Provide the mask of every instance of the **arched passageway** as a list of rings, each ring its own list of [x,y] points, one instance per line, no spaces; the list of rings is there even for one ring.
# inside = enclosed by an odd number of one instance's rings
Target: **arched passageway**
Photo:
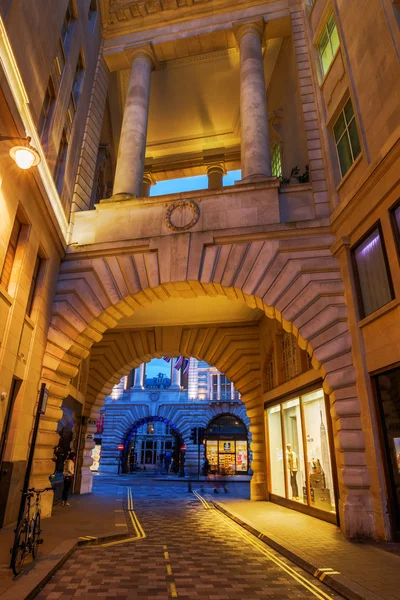
[[[351,354],[351,340],[346,319],[347,314],[338,262],[332,256],[329,247],[333,240],[329,235],[253,241],[240,244],[232,242],[215,243],[206,233],[167,235],[155,240],[151,249],[130,250],[114,247],[110,256],[103,257],[78,253],[64,262],[60,273],[43,372],[50,393],[48,414],[43,422],[36,457],[34,477],[43,483],[49,474],[55,424],[60,416],[59,407],[72,377],[76,375],[81,362],[91,354],[85,413],[95,419],[105,397],[123,374],[154,356],[196,356],[215,366],[227,375],[241,394],[251,424],[253,461],[252,497],[259,500],[266,497],[265,449],[261,367],[265,318],[277,319],[285,330],[293,333],[299,346],[309,353],[314,368],[320,372],[324,390],[329,396],[333,422],[340,494],[339,505],[341,524],[347,535],[373,535],[374,523],[369,475],[365,454],[365,437],[361,422],[361,410],[355,386],[356,379]],[[256,324],[233,326],[197,326],[145,327],[133,332],[127,329],[117,330],[118,325],[155,303],[208,297],[216,299],[223,297],[255,310],[263,315]]]

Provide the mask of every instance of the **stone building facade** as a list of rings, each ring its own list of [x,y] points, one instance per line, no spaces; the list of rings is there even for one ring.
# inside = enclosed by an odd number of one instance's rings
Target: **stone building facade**
[[[231,443],[230,452],[217,451],[216,472],[225,471],[222,465],[227,453],[233,462],[228,474],[248,474],[249,463],[250,422],[246,414],[246,409],[232,383],[216,369],[191,357],[186,385],[181,379],[181,372],[171,364],[171,376],[165,386],[161,382],[155,385],[146,377],[144,363],[129,376],[124,377],[105,400],[101,431],[94,436],[95,443],[101,446],[100,473],[117,473],[119,460],[124,471],[130,472],[130,467],[151,469],[161,471],[160,455],[183,448],[185,472],[197,476],[198,465],[203,465],[206,455],[210,460],[215,442],[208,439],[207,433],[213,421],[218,423],[219,417],[228,415],[235,418],[221,433],[220,440]],[[191,437],[193,428],[203,427],[207,436],[198,442]],[[245,444],[236,444],[235,423],[240,431],[240,438]],[[177,452],[175,469],[178,473],[182,457]],[[117,444],[124,444],[124,450],[120,455]],[[245,445],[245,453],[240,449]]]
[[[123,375],[155,357],[194,357],[216,367],[234,383],[246,408],[252,439],[252,499],[271,500],[318,514],[330,505],[345,536],[393,539],[400,530],[400,450],[399,397],[400,333],[399,204],[400,44],[398,3],[390,0],[313,0],[172,1],[102,0],[44,0],[41,14],[25,10],[22,0],[6,0],[0,3],[1,135],[30,137],[42,161],[28,172],[19,171],[8,152],[14,142],[1,139],[0,252],[0,366],[2,441],[1,522],[12,522],[14,501],[23,476],[39,382],[47,384],[49,399],[37,441],[31,484],[45,487],[54,468],[53,455],[63,404],[77,402],[79,450],[77,492],[91,492],[91,454],[96,423],[105,399]],[[156,196],[158,181],[208,173],[208,190]],[[241,177],[234,186],[222,187],[223,173],[241,168]],[[52,493],[44,499],[44,514],[51,514]]]

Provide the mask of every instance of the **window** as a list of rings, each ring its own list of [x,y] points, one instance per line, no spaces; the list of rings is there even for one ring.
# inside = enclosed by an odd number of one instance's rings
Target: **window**
[[[284,380],[285,382],[291,379],[297,375],[297,363],[296,344],[296,340],[293,334],[289,333],[285,331],[282,337],[282,356],[283,368]]]
[[[400,254],[400,200],[392,210],[391,212],[393,228],[399,254]]]
[[[53,69],[57,83],[57,87],[59,83],[60,83],[63,71],[66,61],[63,43],[61,38],[59,38],[56,51],[56,55],[54,59],[54,71]]]
[[[65,172],[68,150],[68,139],[67,134],[64,128],[62,135],[58,154],[54,174],[54,180],[58,190],[61,194]]]
[[[351,101],[350,98],[345,105],[334,125],[333,130],[337,152],[342,178],[347,173],[349,169],[361,152],[361,148],[357,128],[355,117]]]
[[[273,389],[274,385],[274,361],[272,357],[271,357],[268,363],[266,373],[266,386],[267,390],[269,390]]]
[[[31,282],[30,290],[27,304],[26,313],[29,317],[32,311],[33,303],[36,293],[38,279],[42,264],[42,260],[38,254],[36,260],[34,270]]]
[[[282,177],[282,165],[281,146],[278,142],[273,148],[271,154],[271,165],[272,175],[278,178]]]
[[[83,81],[85,68],[82,53],[80,52],[79,54],[75,72],[72,89],[72,93],[75,104],[75,108],[76,107],[81,90]]]
[[[220,375],[220,399],[223,400],[230,400],[231,398],[231,383],[225,375]]]
[[[22,225],[18,217],[16,217],[14,223],[6,253],[4,262],[0,278],[0,284],[6,289],[8,289],[17,248]]]
[[[73,6],[71,0],[70,0],[67,9],[62,26],[61,33],[61,39],[64,51],[66,54],[66,51],[72,31],[72,26],[75,20],[75,15]]]
[[[335,498],[328,432],[328,421],[323,389],[319,389],[302,395],[298,397],[292,397],[285,401],[267,408],[267,419],[270,483],[270,492],[275,495],[332,514],[336,513]]]
[[[89,22],[91,25],[91,30],[93,33],[94,28],[94,24],[96,20],[97,12],[97,1],[95,0],[90,0],[89,7],[88,18]]]
[[[47,127],[51,117],[55,104],[56,94],[52,77],[50,77],[49,80],[44,99],[42,109],[40,114],[37,129],[41,136]]]
[[[386,304],[393,298],[391,283],[387,269],[385,252],[382,241],[380,232],[378,226],[352,250],[354,259],[360,297],[362,318],[367,316]]]
[[[337,29],[334,18],[333,11],[329,18],[321,36],[318,42],[318,48],[323,76],[325,76],[340,44]]]

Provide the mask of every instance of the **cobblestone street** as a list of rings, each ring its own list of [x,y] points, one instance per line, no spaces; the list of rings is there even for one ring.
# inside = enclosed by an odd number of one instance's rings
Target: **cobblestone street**
[[[324,600],[339,598],[325,586],[244,531],[214,509],[210,509],[193,494],[188,494],[183,487],[161,485],[150,481],[124,487],[123,506],[133,541],[100,547],[87,547],[78,549],[37,596],[41,599],[65,600],[80,597],[84,598],[159,599],[177,598],[186,599],[240,600],[262,598],[284,599],[293,598],[317,598]],[[70,512],[72,521],[74,516],[72,507]]]

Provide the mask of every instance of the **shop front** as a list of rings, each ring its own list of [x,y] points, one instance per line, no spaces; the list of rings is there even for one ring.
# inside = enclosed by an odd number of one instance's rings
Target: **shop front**
[[[388,492],[388,505],[393,537],[396,541],[400,541],[400,367],[379,374],[374,377],[377,397],[378,411],[378,417],[380,421],[380,431],[384,457],[384,468],[386,476]]]
[[[302,393],[294,393],[287,397],[266,406],[266,425],[268,464],[268,485],[271,500],[335,523],[337,519],[335,485],[332,466],[331,438],[327,415],[327,401],[322,388]]]
[[[206,431],[206,454],[209,464],[209,472],[212,474],[229,475],[242,474],[247,474],[249,462],[248,457],[248,439],[247,430],[242,421],[233,415],[226,414],[217,417],[211,421]]]

